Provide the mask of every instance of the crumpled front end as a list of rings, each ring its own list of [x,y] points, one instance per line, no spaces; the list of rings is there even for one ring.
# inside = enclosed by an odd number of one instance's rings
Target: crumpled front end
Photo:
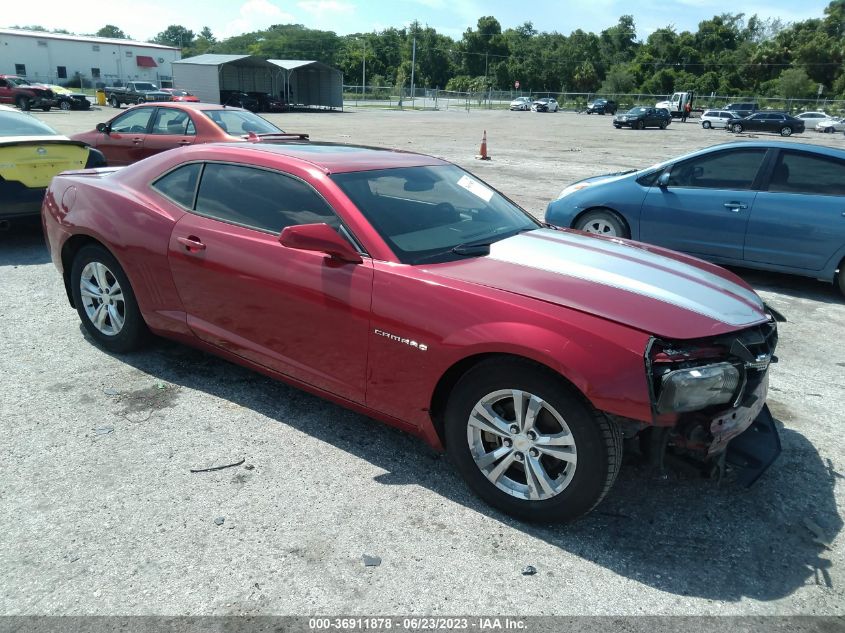
[[[746,485],[753,483],[781,452],[776,428],[765,404],[768,388],[770,363],[776,362],[777,328],[775,319],[735,333],[697,341],[667,341],[653,338],[646,354],[646,365],[650,383],[655,428],[654,432],[660,439],[660,449],[707,464],[710,469],[717,468],[721,472],[728,463],[737,474],[737,480]]]

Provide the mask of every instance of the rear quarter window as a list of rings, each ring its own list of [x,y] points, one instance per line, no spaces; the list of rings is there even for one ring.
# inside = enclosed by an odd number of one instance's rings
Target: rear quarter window
[[[194,163],[176,168],[153,182],[152,187],[163,195],[189,210],[193,207],[197,183],[201,168],[201,163]]]

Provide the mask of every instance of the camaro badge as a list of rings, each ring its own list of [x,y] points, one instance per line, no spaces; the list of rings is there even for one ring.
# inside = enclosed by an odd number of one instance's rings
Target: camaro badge
[[[420,350],[421,351],[427,351],[428,347],[427,345],[416,341],[386,332],[376,328],[374,332],[376,335],[384,337],[396,342],[402,343]]]

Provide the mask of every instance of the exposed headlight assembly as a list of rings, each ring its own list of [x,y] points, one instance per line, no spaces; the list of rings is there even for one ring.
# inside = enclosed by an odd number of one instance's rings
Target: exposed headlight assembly
[[[731,363],[719,363],[715,364],[670,371],[662,376],[660,394],[657,405],[658,413],[675,412],[679,413],[700,410],[710,406],[729,403],[733,400],[740,384],[740,371]]]

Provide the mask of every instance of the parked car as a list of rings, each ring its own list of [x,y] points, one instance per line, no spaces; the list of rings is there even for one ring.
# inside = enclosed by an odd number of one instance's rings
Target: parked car
[[[191,102],[195,103],[200,101],[199,97],[186,90],[171,88],[162,88],[161,90],[171,95],[171,100],[175,102]]]
[[[23,111],[27,111],[33,108],[38,108],[44,111],[49,111],[56,103],[54,94],[45,84],[34,84],[23,78],[15,75],[0,74],[0,104],[13,104]]]
[[[815,125],[815,129],[817,132],[830,133],[841,132],[845,131],[845,118],[829,118],[827,119],[820,120]]]
[[[617,237],[628,237],[694,255],[714,262],[801,275],[834,282],[845,295],[845,222],[841,216],[845,207],[845,150],[799,143],[772,141],[748,141],[718,145],[641,170],[590,178],[567,186],[556,200],[548,205],[545,218],[552,224]]]
[[[259,111],[259,100],[245,92],[229,90],[224,90],[220,92],[220,103],[224,105],[242,108],[254,112]]]
[[[735,111],[721,110],[706,110],[701,117],[701,124],[704,129],[719,128],[724,128],[732,121],[741,118]]]
[[[622,114],[618,114],[614,116],[613,123],[614,127],[618,129],[625,126],[641,130],[647,127],[658,127],[664,130],[671,122],[671,116],[667,110],[663,108],[658,108],[641,106],[637,106]]]
[[[527,111],[531,109],[532,102],[533,102],[531,98],[526,96],[521,96],[511,100],[509,108],[512,111]]]
[[[799,133],[803,133],[805,129],[805,125],[804,121],[780,112],[758,112],[749,116],[731,122],[727,129],[735,133],[741,133],[744,131],[765,131],[777,133],[784,137]]]
[[[158,88],[155,84],[145,81],[128,81],[125,86],[109,87],[104,88],[107,101],[113,108],[119,108],[124,104],[142,104],[148,102],[164,102],[171,101],[172,97],[169,93]]]
[[[147,330],[202,348],[420,436],[435,448],[446,447],[469,486],[491,505],[526,520],[570,520],[591,510],[610,489],[621,465],[622,438],[661,428],[655,456],[666,446],[717,464],[724,454],[748,483],[778,456],[777,430],[765,406],[768,371],[778,332],[760,297],[732,273],[671,251],[548,228],[468,172],[443,160],[407,152],[328,144],[299,145],[242,143],[195,146],[159,155],[112,173],[65,174],[54,179],[41,211],[50,253],[87,333],[101,348],[122,354],[140,346]],[[735,457],[752,445],[755,457],[741,466]]]
[[[746,117],[758,111],[759,111],[759,105],[755,102],[740,102],[736,103],[729,103],[722,109],[735,112],[740,118]]]
[[[537,112],[557,112],[559,109],[559,103],[553,98],[541,98],[534,101],[531,106],[531,110]]]
[[[602,99],[596,99],[588,104],[586,110],[586,114],[599,114],[601,115],[608,114],[612,115],[616,113],[618,106],[616,102],[612,100]]]
[[[100,152],[79,141],[74,141],[60,134],[36,118],[26,113],[0,105],[0,224],[5,226],[13,219],[38,215],[47,185],[56,174],[68,170],[106,166],[105,158]]]
[[[74,135],[72,138],[97,148],[105,155],[110,165],[119,166],[127,165],[169,149],[201,143],[243,141],[251,135],[268,140],[282,138],[293,138],[308,139],[307,135],[301,134],[286,135],[284,131],[257,115],[246,110],[205,103],[179,103],[171,102],[166,104],[147,104],[131,107],[107,122],[98,124],[94,130]]]
[[[47,84],[47,87],[53,92],[57,106],[63,110],[87,110],[91,108],[91,103],[84,93],[76,93],[68,89],[58,85],[53,85]]]
[[[269,93],[265,92],[249,92],[248,95],[256,99],[258,112],[266,112],[270,113],[275,112],[283,112],[287,110],[287,104],[283,99],[276,97]]]
[[[818,111],[814,111],[810,112],[806,112],[796,115],[796,118],[804,120],[807,125],[816,123],[819,121],[826,119],[831,118],[828,114]]]

